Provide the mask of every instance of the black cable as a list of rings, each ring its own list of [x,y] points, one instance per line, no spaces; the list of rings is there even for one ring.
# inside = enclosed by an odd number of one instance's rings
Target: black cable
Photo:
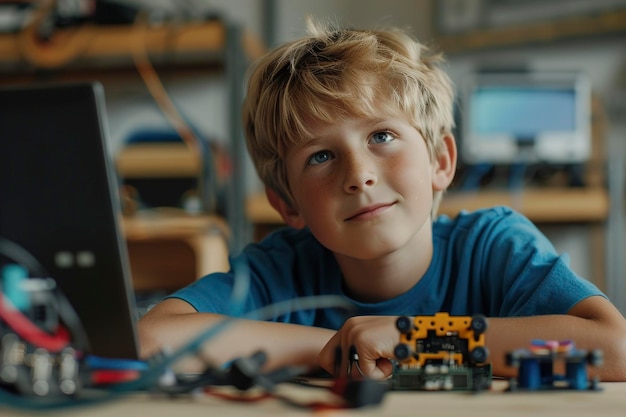
[[[12,241],[2,237],[0,237],[0,254],[18,263],[28,270],[31,274],[43,278],[48,277],[48,274],[40,262],[33,255],[20,245]]]
[[[65,295],[56,284],[53,290],[54,296],[58,302],[58,314],[62,321],[68,329],[71,335],[71,340],[77,350],[84,352],[88,350],[89,344],[86,332],[79,317],[71,304]]]
[[[290,381],[306,372],[306,367],[292,366],[284,367],[265,373],[261,372],[262,367],[266,360],[266,354],[262,351],[258,351],[247,357],[235,359],[227,369],[220,369],[210,366],[202,373],[193,377],[185,377],[177,376],[174,385],[158,385],[154,391],[172,395],[186,394],[210,386],[232,386],[241,391],[246,391],[253,387],[258,387],[267,392],[274,392],[276,384]]]
[[[78,350],[85,350],[88,346],[87,336],[80,319],[72,306],[58,286],[55,284],[53,288],[53,295],[58,304],[58,313],[60,318],[67,327]],[[6,238],[0,237],[0,254],[15,262],[28,270],[31,276],[36,276],[40,278],[49,278],[49,275],[43,266],[36,257],[20,245]]]

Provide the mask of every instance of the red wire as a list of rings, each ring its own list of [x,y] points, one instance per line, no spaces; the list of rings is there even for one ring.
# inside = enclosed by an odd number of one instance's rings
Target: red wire
[[[91,381],[96,385],[107,385],[136,380],[140,376],[140,372],[136,370],[96,370],[91,373]]]
[[[0,294],[0,319],[4,320],[8,326],[22,338],[31,344],[37,347],[41,347],[51,352],[56,352],[60,351],[68,345],[70,341],[68,332],[64,327],[59,326],[54,334],[47,333],[37,326],[18,310],[5,298],[3,294]]]

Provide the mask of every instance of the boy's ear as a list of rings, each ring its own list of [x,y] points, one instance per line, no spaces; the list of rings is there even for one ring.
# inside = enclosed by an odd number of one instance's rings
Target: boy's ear
[[[275,191],[267,187],[266,186],[265,192],[268,200],[273,208],[279,213],[286,224],[294,228],[299,229],[305,228],[306,224],[300,213],[289,204]]]
[[[449,186],[453,179],[456,171],[457,155],[457,150],[455,140],[453,136],[448,134],[442,138],[444,145],[444,150],[438,155],[433,163],[433,173],[432,182],[433,190],[438,191],[444,191]]]

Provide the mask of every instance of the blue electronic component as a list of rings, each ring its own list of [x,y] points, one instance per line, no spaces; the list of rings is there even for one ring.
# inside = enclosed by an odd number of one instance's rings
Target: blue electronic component
[[[597,378],[588,378],[587,365],[596,366],[601,366],[603,361],[603,355],[601,350],[588,351],[575,348],[573,341],[554,341],[534,340],[528,349],[518,349],[506,354],[506,365],[518,368],[518,376],[510,380],[509,391],[522,390],[545,390],[558,389],[581,390],[599,390],[599,383]],[[563,366],[564,372],[560,373],[555,370],[555,366],[559,361]]]
[[[89,369],[132,370],[144,371],[149,369],[149,365],[145,361],[137,360],[114,358],[108,358],[92,355],[86,355],[85,360],[85,364]]]
[[[14,307],[21,311],[27,311],[31,306],[29,294],[23,290],[22,285],[23,281],[28,278],[28,273],[26,269],[20,265],[16,264],[9,264],[2,267],[1,273],[2,279],[2,291]]]

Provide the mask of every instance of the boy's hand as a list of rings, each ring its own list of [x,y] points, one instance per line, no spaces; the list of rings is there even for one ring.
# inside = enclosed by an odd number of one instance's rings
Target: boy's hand
[[[327,371],[337,377],[346,375],[350,368],[352,378],[363,376],[375,379],[384,379],[392,374],[392,365],[389,358],[393,358],[394,347],[399,343],[400,335],[395,325],[397,316],[357,316],[347,320],[321,351],[319,355],[319,365]]]

